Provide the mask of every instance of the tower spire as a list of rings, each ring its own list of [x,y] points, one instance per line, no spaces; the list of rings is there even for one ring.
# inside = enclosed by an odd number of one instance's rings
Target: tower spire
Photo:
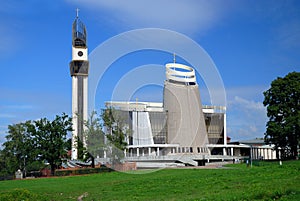
[[[177,54],[173,53],[173,62],[176,63],[176,55]]]
[[[79,8],[76,8],[76,18],[80,17],[79,16]]]

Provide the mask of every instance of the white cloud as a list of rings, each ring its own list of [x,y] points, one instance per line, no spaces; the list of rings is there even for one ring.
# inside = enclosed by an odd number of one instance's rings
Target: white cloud
[[[228,87],[226,88],[227,102],[227,135],[233,139],[231,140],[252,139],[258,137],[263,137],[265,131],[267,119],[266,113],[266,109],[262,103],[263,99],[263,91],[267,90],[269,87],[261,85],[263,86],[248,86]],[[209,103],[209,94],[205,88],[201,88],[200,90],[202,102],[205,104]]]
[[[267,90],[268,86],[241,86],[235,87],[226,88],[227,100],[227,135],[232,138],[232,140],[252,139],[258,137],[263,137],[265,132],[267,119],[266,110],[262,102],[263,100],[263,91]],[[204,88],[200,88],[201,97],[203,104],[209,104],[209,95],[208,91]]]
[[[228,103],[229,104],[237,98],[235,97],[242,97],[245,99],[249,100],[253,100],[262,102],[263,98],[264,98],[263,93],[265,91],[269,88],[269,86],[263,85],[250,85],[248,86],[238,86],[230,87],[226,87],[225,86]]]
[[[227,116],[228,124],[227,122],[228,130],[228,135],[234,139],[249,139],[257,137],[263,137],[267,120],[266,112],[266,108],[264,107],[262,102],[255,101],[242,98],[238,96],[235,96],[234,99],[229,101],[227,112]]]
[[[234,7],[231,1],[215,1],[193,0],[179,1],[181,0],[154,0],[150,1],[130,0],[123,1],[113,0],[108,1],[106,0],[81,0],[73,1],[67,0],[68,2],[78,4],[81,6],[86,6],[90,9],[101,11],[115,19],[111,22],[119,22],[119,24],[131,28],[154,27],[170,29],[187,33],[192,33],[196,31],[205,31],[223,19]]]
[[[259,111],[265,111],[265,108],[261,102],[250,101],[237,96],[235,96],[233,104],[238,107],[241,108],[245,108],[248,112]]]

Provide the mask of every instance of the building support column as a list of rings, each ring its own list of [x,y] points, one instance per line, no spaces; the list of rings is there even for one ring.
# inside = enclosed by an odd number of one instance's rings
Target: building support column
[[[71,159],[77,159],[78,153],[78,122],[77,118],[78,108],[77,92],[78,86],[77,76],[73,76],[72,79],[72,122],[73,126],[72,137],[72,148]]]
[[[226,127],[227,129],[226,120],[226,110],[224,113],[224,123],[223,121],[224,129],[223,127],[224,131],[224,145],[227,145],[227,132]]]
[[[82,116],[83,120],[83,125],[82,142],[84,147],[87,148],[87,142],[86,138],[85,133],[88,129],[85,123],[86,122],[88,121],[88,77],[86,76],[87,77],[83,77],[83,107],[82,105],[83,109],[83,115],[82,113],[83,117]]]
[[[258,159],[258,148],[256,146],[255,151],[255,159]]]
[[[207,147],[208,155],[211,155],[211,151],[209,147],[208,149]]]
[[[226,152],[226,148],[223,148],[223,155],[226,156],[228,154]]]

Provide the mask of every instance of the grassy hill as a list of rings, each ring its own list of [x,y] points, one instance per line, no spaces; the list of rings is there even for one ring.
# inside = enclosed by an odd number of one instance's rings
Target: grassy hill
[[[235,164],[219,169],[200,169],[196,168],[180,169],[164,169],[150,173],[146,173],[142,171],[134,172],[136,174],[116,172],[96,174],[81,176],[50,178],[4,181],[0,181],[0,200],[78,200],[78,198],[84,200],[300,200],[300,161],[288,161],[279,166],[277,162],[265,162],[255,163],[252,168],[248,167],[244,164]]]

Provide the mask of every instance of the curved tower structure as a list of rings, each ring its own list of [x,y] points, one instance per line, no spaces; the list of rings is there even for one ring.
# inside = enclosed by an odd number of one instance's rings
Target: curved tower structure
[[[168,63],[166,66],[166,79],[164,85],[164,108],[168,115],[167,124],[168,125],[167,132],[167,143],[172,144],[179,144],[180,146],[177,152],[184,153],[207,153],[206,145],[208,144],[208,139],[204,116],[202,110],[202,104],[200,98],[200,94],[196,79],[194,68],[182,64],[174,63]]]
[[[72,144],[72,159],[78,159],[78,152],[77,148],[78,140],[80,140],[86,148],[86,143],[84,135],[84,122],[88,117],[88,94],[87,96],[88,88],[88,81],[89,63],[88,59],[87,38],[86,28],[84,24],[80,20],[78,16],[78,8],[77,10],[76,19],[74,20],[72,28],[72,60],[70,63],[70,73],[72,77],[72,117],[73,121]]]

